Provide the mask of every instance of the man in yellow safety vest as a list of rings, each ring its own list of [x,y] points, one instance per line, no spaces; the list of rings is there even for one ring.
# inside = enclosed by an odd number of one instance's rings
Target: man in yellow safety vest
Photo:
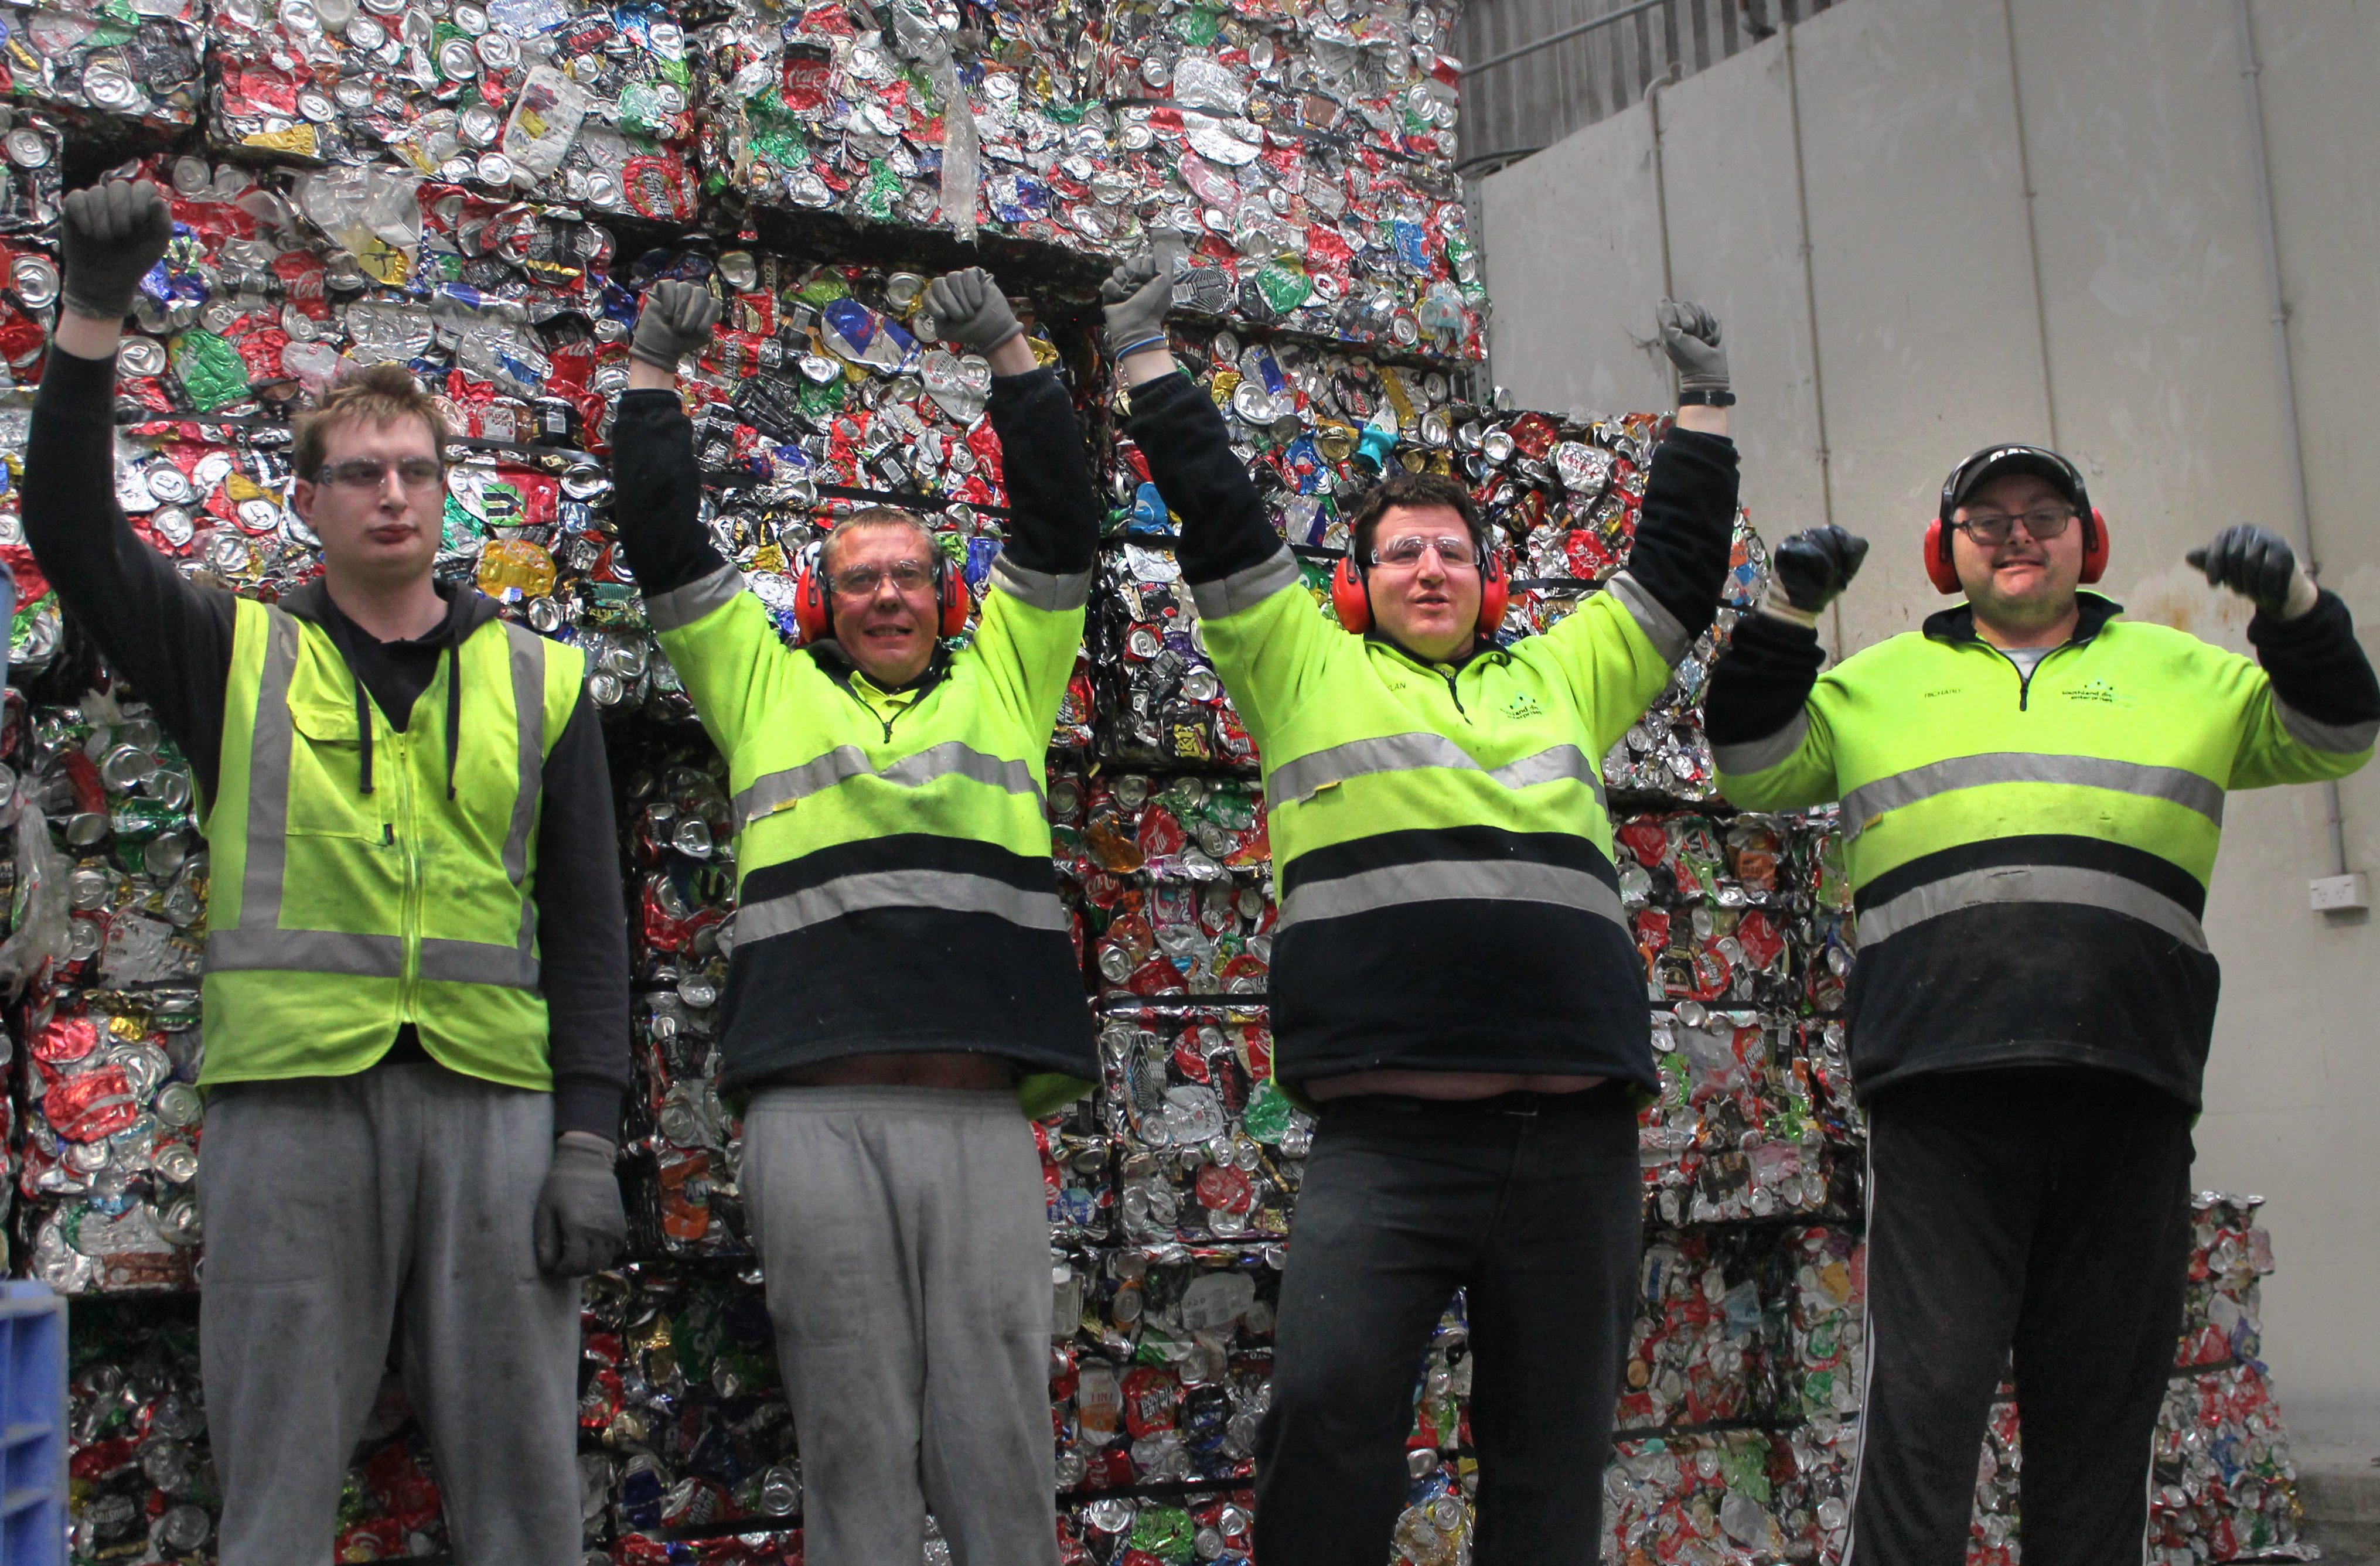
[[[328,1556],[346,1462],[382,1386],[394,1343],[436,1459],[456,1560],[475,1566],[568,1566],[581,1555],[576,1430],[579,1276],[609,1265],[626,1229],[612,1161],[627,1069],[625,929],[604,747],[578,653],[508,622],[472,587],[436,582],[444,477],[441,412],[401,366],[381,365],[340,382],[296,427],[290,504],[321,540],[323,577],[269,604],[196,582],[136,536],[115,498],[113,379],[121,320],[173,237],[169,207],[154,186],[121,181],[70,195],[62,222],[65,302],[27,443],[22,524],[58,595],[190,759],[201,796],[212,887],[203,985],[207,1123],[199,1176],[208,1257],[200,1326],[210,1439],[225,1501],[218,1548],[224,1566],[282,1566]]]

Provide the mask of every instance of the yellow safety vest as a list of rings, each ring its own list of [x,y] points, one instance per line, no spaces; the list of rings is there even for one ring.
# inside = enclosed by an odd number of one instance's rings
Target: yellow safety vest
[[[547,1012],[539,979],[533,884],[543,766],[573,710],[584,675],[584,655],[503,620],[484,623],[440,662],[418,710],[443,712],[458,662],[462,687],[458,746],[450,771],[443,723],[418,722],[400,733],[366,702],[376,763],[370,793],[363,788],[357,678],[324,627],[245,599],[237,605],[218,789],[204,816],[212,866],[204,991],[205,1084],[354,1074],[374,1063],[408,1022],[431,1057],[459,1073],[510,1086],[550,1090]]]

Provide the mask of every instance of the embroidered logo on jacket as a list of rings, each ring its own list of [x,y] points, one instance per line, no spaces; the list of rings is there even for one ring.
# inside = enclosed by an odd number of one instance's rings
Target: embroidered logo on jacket
[[[2129,705],[2129,699],[2123,697],[2104,679],[2093,679],[2079,686],[2068,688],[2061,693],[2070,700],[2091,701],[2113,705]]]
[[[1517,692],[1501,704],[1505,713],[1517,720],[1542,715],[1545,710],[1534,697],[1525,692]]]

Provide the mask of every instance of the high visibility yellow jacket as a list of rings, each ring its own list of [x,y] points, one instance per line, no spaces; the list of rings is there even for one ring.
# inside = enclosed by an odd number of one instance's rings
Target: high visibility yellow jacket
[[[612,430],[622,489],[615,506],[653,625],[709,734],[729,760],[739,896],[725,992],[722,1087],[739,1091],[843,1056],[921,1051],[981,1051],[1016,1063],[1025,1111],[1040,1115],[1085,1091],[1097,1073],[1091,1021],[1068,914],[1059,895],[1044,799],[1047,749],[1081,640],[1099,510],[1067,393],[1050,371],[995,379],[989,409],[1005,449],[1012,526],[970,640],[938,652],[920,682],[904,693],[875,692],[833,640],[789,649],[771,611],[719,557],[700,523],[691,428],[673,393],[629,393]]]
[[[423,694],[423,710],[454,710],[454,722],[395,729],[361,692],[330,632],[281,609],[237,601],[217,789],[205,805],[212,885],[203,983],[206,1084],[352,1074],[374,1062],[408,1022],[431,1057],[457,1072],[509,1086],[542,1090],[552,1087],[533,894],[542,770],[578,698],[585,665],[580,652],[492,617],[454,646]]]
[[[2117,619],[2120,605],[2086,591],[2076,634],[2026,672],[1978,636],[1964,604],[1842,662],[1797,704],[1750,699],[1770,643],[1809,637],[1761,616],[1748,619],[1712,675],[1711,724],[1723,794],[1744,808],[1778,809],[1839,799],[1861,945],[1850,992],[1855,1080],[1864,1095],[1924,1072],[2022,1063],[2091,1065],[2137,1075],[2196,1106],[2220,978],[2201,922],[2228,791],[2344,776],[2369,759],[2380,712],[2343,606],[2330,594],[2303,628],[2260,626],[2269,664],[2276,635],[2315,639],[2339,674],[2323,717],[2281,698],[2265,667],[2176,629]]]
[[[1643,970],[1621,910],[1600,761],[1668,681],[1672,667],[1713,614],[1725,577],[1736,494],[1735,452],[1724,438],[1681,431],[1656,455],[1630,569],[1549,632],[1483,648],[1458,664],[1424,662],[1382,636],[1353,637],[1323,613],[1268,517],[1208,395],[1178,374],[1134,388],[1132,431],[1184,531],[1181,554],[1210,654],[1259,751],[1281,909],[1272,957],[1276,1074],[1290,1086],[1373,1069],[1598,1074],[1657,1086]]]

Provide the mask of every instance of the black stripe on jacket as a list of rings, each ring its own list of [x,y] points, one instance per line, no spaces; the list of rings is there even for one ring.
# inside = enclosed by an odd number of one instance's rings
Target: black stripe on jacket
[[[1853,1074],[1863,1099],[1901,1081],[1930,1074],[2008,1065],[2069,1064],[2115,1071],[2149,1083],[2197,1110],[2221,980],[2217,960],[2150,923],[2110,908],[2067,903],[2024,902],[1973,905],[1924,920],[1860,948],[1848,996]],[[1955,874],[2010,866],[2070,867],[2121,877],[2170,900],[2194,918],[2204,910],[2204,888],[2183,868],[2145,851],[2091,838],[2047,834],[1973,842],[1916,859],[1868,882],[1857,898],[1863,911]]]
[[[1013,1061],[1025,1070],[1098,1077],[1092,1025],[1074,942],[1066,931],[1026,928],[995,915],[928,907],[861,909],[767,939],[738,941],[733,951],[723,1001],[723,1090],[748,1091],[793,1071],[856,1054],[974,1050]],[[971,875],[1055,896],[1058,883],[1050,862],[982,843],[928,834],[902,834],[840,844],[751,872],[738,902],[747,908],[849,875],[894,869]]]

